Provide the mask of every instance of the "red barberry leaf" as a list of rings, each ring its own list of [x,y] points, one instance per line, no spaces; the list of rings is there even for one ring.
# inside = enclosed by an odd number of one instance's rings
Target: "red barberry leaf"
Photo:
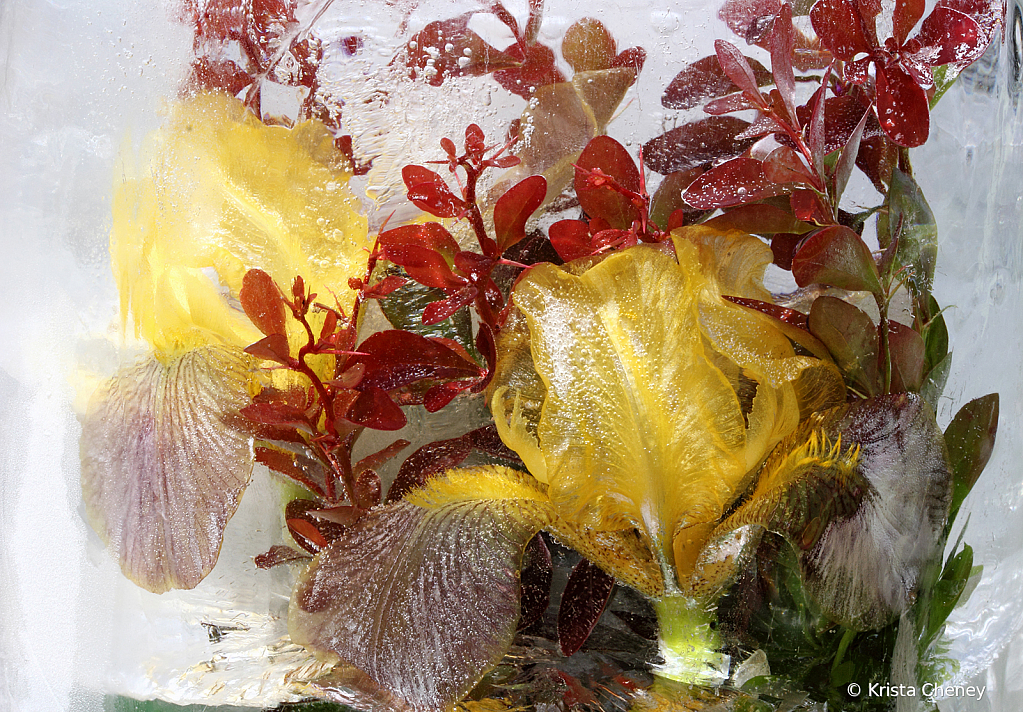
[[[402,450],[410,445],[409,440],[399,439],[389,445],[376,452],[361,459],[353,466],[353,475],[357,476],[366,469],[376,469],[398,454]]]
[[[683,110],[693,108],[705,101],[741,91],[739,87],[724,73],[716,55],[712,55],[700,59],[684,67],[668,86],[661,98],[662,105],[667,108]],[[752,69],[758,86],[764,86],[773,83],[772,75],[762,64],[747,56],[747,61]]]
[[[724,208],[753,202],[784,193],[784,188],[773,182],[766,176],[763,163],[748,156],[741,156],[724,163],[703,174],[692,183],[683,195],[686,202],[696,208],[707,210],[715,208]]]
[[[790,212],[769,204],[757,203],[734,207],[723,214],[706,222],[705,225],[721,229],[735,229],[752,234],[767,236],[783,233],[793,233],[799,235],[810,231],[814,227],[797,219]]]
[[[267,402],[265,403],[253,403],[240,410],[241,415],[255,422],[271,425],[296,427],[301,428],[309,432],[314,432],[314,428],[305,410],[282,402]]]
[[[924,21],[916,38],[923,46],[919,54],[921,61],[930,66],[951,64],[957,69],[961,70],[978,59],[986,49],[990,40],[976,20],[968,15],[950,7],[939,4]]]
[[[358,397],[347,410],[346,419],[356,424],[372,429],[389,431],[398,430],[405,426],[406,420],[404,412],[390,397],[384,390],[376,386],[364,386]]]
[[[474,362],[466,360],[460,353],[437,341],[404,330],[388,330],[374,333],[359,345],[357,355],[350,356],[345,363],[345,370],[361,363],[365,370],[360,388],[367,386],[375,386],[388,391],[425,379],[462,379],[477,378],[481,375],[480,368]]]
[[[923,16],[926,6],[926,0],[896,0],[893,15],[893,36],[896,42],[900,46],[904,44],[912,30]]]
[[[565,82],[566,78],[556,67],[556,57],[552,49],[540,43],[528,45],[524,54],[521,46],[517,43],[511,45],[504,50],[505,54],[521,62],[521,66],[494,72],[493,78],[506,90],[529,101],[535,89],[544,86]]]
[[[695,210],[686,204],[681,196],[683,192],[703,171],[699,167],[686,170],[673,172],[666,175],[651,198],[649,213],[650,220],[662,229],[669,230],[670,218],[673,213],[679,210],[694,216],[702,214],[702,211]]]
[[[254,562],[257,568],[265,570],[270,569],[282,564],[309,561],[311,557],[303,553],[288,546],[280,545],[274,545],[266,552],[255,557]]]
[[[232,60],[225,59],[213,60],[207,57],[199,57],[192,62],[190,74],[185,84],[186,90],[190,92],[213,91],[224,91],[234,96],[253,82],[253,77]]]
[[[637,76],[642,70],[645,63],[646,55],[645,48],[636,46],[626,49],[619,53],[611,62],[610,68],[627,68],[632,69]]]
[[[590,232],[586,222],[578,220],[562,220],[551,225],[549,229],[550,242],[560,257],[567,262],[588,256],[594,252],[590,240]]]
[[[881,294],[878,272],[870,250],[857,233],[844,226],[829,226],[812,233],[803,243],[793,257],[792,272],[797,283],[801,288],[812,284],[824,284],[853,291],[870,291],[875,294]]]
[[[639,209],[632,198],[614,187],[635,193],[640,190],[640,175],[633,158],[625,147],[609,136],[600,135],[590,141],[575,164],[575,188],[580,204],[587,215],[606,220],[613,228],[628,229],[639,216]]]
[[[386,502],[390,503],[400,500],[409,492],[425,484],[429,477],[458,466],[466,459],[471,451],[471,445],[464,436],[451,439],[433,442],[423,446],[410,455],[402,464],[397,475],[388,492]]]
[[[242,287],[239,293],[239,299],[247,316],[258,329],[267,336],[286,334],[286,309],[279,290],[269,274],[259,269],[251,269],[244,275]]]
[[[722,295],[723,299],[758,311],[786,323],[808,331],[808,316],[798,311],[767,302],[754,299],[727,295]]]
[[[424,395],[423,404],[427,412],[432,413],[439,411],[450,403],[457,395],[471,386],[476,381],[449,381],[449,382],[432,386]]]
[[[725,115],[741,111],[745,111],[759,108],[757,105],[750,101],[746,94],[741,92],[736,92],[711,101],[704,106],[704,112],[713,116]]]
[[[790,195],[790,206],[795,217],[804,222],[819,225],[825,225],[833,222],[830,210],[816,191],[807,189],[796,189]]]
[[[498,70],[518,66],[518,59],[491,46],[467,26],[470,14],[451,19],[431,22],[408,41],[401,59],[409,69],[410,78],[424,77],[432,86],[441,86],[446,78],[461,76],[478,76]]]
[[[876,103],[879,122],[883,130],[892,141],[903,147],[914,147],[922,145],[926,140],[929,133],[929,107],[926,94],[916,81],[897,64],[883,68],[878,66],[876,75],[877,91],[877,99]]]
[[[541,205],[546,195],[547,187],[546,179],[541,176],[530,176],[512,187],[497,200],[494,209],[494,218],[495,234],[499,249],[502,253],[525,237],[525,224],[531,216]]]
[[[432,302],[423,309],[422,320],[423,325],[430,325],[439,323],[447,319],[460,309],[471,303],[476,299],[478,292],[477,288],[473,286],[468,286],[445,299]]]
[[[751,45],[760,45],[770,29],[773,19],[781,9],[781,0],[726,0],[719,11],[718,16],[732,31]]]
[[[926,347],[922,337],[912,328],[897,322],[888,321],[889,330],[888,341],[891,360],[891,384],[892,392],[918,392],[923,385]]]
[[[643,159],[648,168],[658,173],[667,174],[699,167],[706,163],[736,157],[752,145],[754,139],[737,139],[738,135],[750,126],[748,122],[729,116],[709,117],[677,127],[645,143],[643,147]]]
[[[520,577],[521,587],[521,606],[518,630],[523,630],[541,620],[550,603],[550,592],[553,570],[550,553],[541,535],[537,534],[529,543],[525,549]]]
[[[441,289],[450,294],[457,293],[465,287],[467,281],[453,272],[449,263],[441,253],[430,248],[414,244],[399,244],[385,247],[384,256],[390,261],[401,266],[412,279],[425,286]]]
[[[564,656],[570,656],[580,649],[587,639],[603,612],[614,589],[615,580],[584,557],[573,569],[563,592],[558,614],[558,632],[559,646]]]
[[[872,46],[862,29],[860,14],[856,4],[851,0],[818,0],[810,12],[810,19],[814,29],[827,49],[840,60],[846,61],[854,59],[858,54],[871,52]]]
[[[785,109],[791,118],[795,118],[795,79],[792,61],[794,46],[794,39],[792,21],[792,7],[786,2],[775,18],[769,43],[771,55],[772,69],[775,84],[784,104]]]
[[[353,495],[354,499],[353,504],[357,507],[364,509],[369,509],[379,504],[381,500],[382,487],[380,477],[374,469],[366,469],[358,475],[354,484],[354,488]]]
[[[812,184],[814,177],[798,153],[787,146],[782,146],[773,150],[764,161],[764,171],[768,179],[779,184],[790,184],[795,183]]]
[[[749,62],[734,45],[723,40],[715,40],[716,55],[722,70],[737,87],[752,101],[762,101],[756,76]]]
[[[402,170],[402,177],[408,192],[408,199],[419,208],[437,217],[452,218],[462,216],[467,208],[466,203],[452,192],[442,177],[437,173],[424,167],[415,165],[407,165]]]
[[[286,336],[282,334],[272,334],[246,348],[245,352],[258,358],[274,361],[283,364],[288,364],[290,360],[289,346],[288,341]]]

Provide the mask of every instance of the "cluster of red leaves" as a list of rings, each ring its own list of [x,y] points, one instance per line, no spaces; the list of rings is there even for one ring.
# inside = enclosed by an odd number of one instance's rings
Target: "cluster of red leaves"
[[[513,34],[513,42],[502,50],[489,45],[480,35],[468,27],[476,12],[468,12],[453,18],[431,22],[410,38],[403,50],[391,63],[405,65],[410,79],[424,78],[432,86],[440,86],[448,77],[493,75],[495,81],[508,91],[528,100],[538,87],[567,81],[557,66],[557,56],[552,48],[538,41],[539,30],[543,17],[543,0],[530,0],[528,19],[523,27],[501,2],[495,2],[482,12],[493,14]],[[561,53],[576,72],[631,66],[638,75],[645,59],[645,51],[638,46],[618,52],[615,41],[604,25],[597,20],[585,19],[574,24],[566,33]]]
[[[253,113],[268,123],[288,122],[284,117],[267,115],[262,110],[262,95],[264,84],[269,82],[304,90],[304,97],[298,109],[298,120],[316,118],[337,135],[337,146],[350,160],[357,175],[368,171],[368,166],[359,165],[353,160],[351,136],[340,136],[341,104],[320,90],[319,67],[326,51],[335,51],[347,57],[362,51],[363,40],[357,36],[341,37],[332,48],[310,31],[303,32],[296,17],[297,0],[184,0],[181,19],[194,29],[193,51],[195,56],[183,88],[186,93],[201,91],[223,91],[235,97],[244,91],[246,104]],[[231,58],[241,55],[241,65]]]

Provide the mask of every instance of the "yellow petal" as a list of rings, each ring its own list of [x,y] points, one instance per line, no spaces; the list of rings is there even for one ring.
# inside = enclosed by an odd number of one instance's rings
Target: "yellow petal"
[[[516,288],[515,301],[528,320],[534,364],[548,391],[536,432],[546,465],[551,498],[562,518],[602,531],[639,527],[665,561],[671,558],[671,541],[678,526],[716,521],[735,496],[736,485],[745,477],[745,426],[736,395],[725,376],[707,359],[698,325],[697,299],[705,282],[699,270],[688,272],[661,251],[643,248],[614,255],[578,277],[549,265],[534,269]]]
[[[121,298],[122,318],[131,318],[137,335],[149,341],[159,352],[171,353],[215,341],[243,347],[261,338],[235,302],[247,269],[265,269],[284,289],[300,273],[326,303],[334,302],[328,290],[335,290],[343,308],[350,309],[355,295],[347,286],[349,277],[363,275],[370,245],[366,219],[357,212],[358,205],[347,184],[350,174],[343,157],[334,150],[331,134],[319,123],[310,121],[291,129],[267,126],[246,111],[240,102],[223,94],[203,94],[172,106],[165,125],[146,139],[137,167],[128,156],[115,186],[111,254]]]

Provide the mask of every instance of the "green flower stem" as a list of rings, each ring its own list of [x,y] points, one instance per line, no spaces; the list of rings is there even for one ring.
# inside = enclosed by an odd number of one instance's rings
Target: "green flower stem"
[[[720,685],[727,678],[729,669],[729,657],[718,652],[721,646],[720,637],[712,625],[716,618],[716,606],[680,595],[668,595],[653,602],[660,629],[660,651],[665,663],[654,670],[656,675],[687,684],[710,686]]]

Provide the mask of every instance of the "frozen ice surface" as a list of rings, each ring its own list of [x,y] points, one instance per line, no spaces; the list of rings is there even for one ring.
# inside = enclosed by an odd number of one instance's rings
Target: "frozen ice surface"
[[[191,50],[191,34],[174,19],[175,2],[151,0],[0,0],[0,408],[0,710],[99,711],[104,693],[163,694],[178,701],[247,702],[283,691],[276,671],[301,662],[303,653],[281,646],[288,571],[255,572],[250,559],[280,539],[278,494],[263,471],[245,496],[225,540],[221,563],[197,591],[156,597],[139,590],[124,579],[80,516],[75,401],[80,365],[99,373],[112,371],[125,353],[117,340],[116,298],[107,255],[111,185],[117,152],[157,126],[161,103],[174,94]],[[1000,434],[993,458],[963,511],[972,515],[966,537],[985,569],[981,584],[948,625],[953,654],[961,663],[960,677],[989,687],[983,700],[949,699],[940,704],[945,711],[993,711],[1023,708],[1019,670],[1023,669],[1023,486],[1018,464],[1023,458],[1023,293],[1023,128],[1021,96],[1008,41],[943,99],[932,118],[932,143],[913,154],[918,179],[938,218],[941,239],[935,295],[944,307],[956,356],[939,417],[944,424],[967,400],[996,390],[1002,394]],[[708,3],[622,0],[602,9],[586,3],[548,0],[544,35],[556,36],[577,16],[601,14],[625,47],[642,43],[648,51],[647,66],[610,129],[615,136],[648,138],[680,119],[660,106],[659,97],[681,62],[711,53],[711,40],[727,34]],[[455,82],[441,107],[448,122],[424,115],[414,149],[439,149],[437,139],[459,124],[474,92]],[[356,28],[382,4],[337,0],[322,21],[339,32]],[[379,113],[351,111],[355,130],[390,132]],[[337,87],[357,83],[366,67],[337,60]],[[522,104],[494,90],[494,107],[518,111]],[[428,10],[437,16],[454,14],[467,3],[450,1]],[[268,678],[245,678],[239,666],[252,664]],[[526,3],[508,2],[521,17]]]

